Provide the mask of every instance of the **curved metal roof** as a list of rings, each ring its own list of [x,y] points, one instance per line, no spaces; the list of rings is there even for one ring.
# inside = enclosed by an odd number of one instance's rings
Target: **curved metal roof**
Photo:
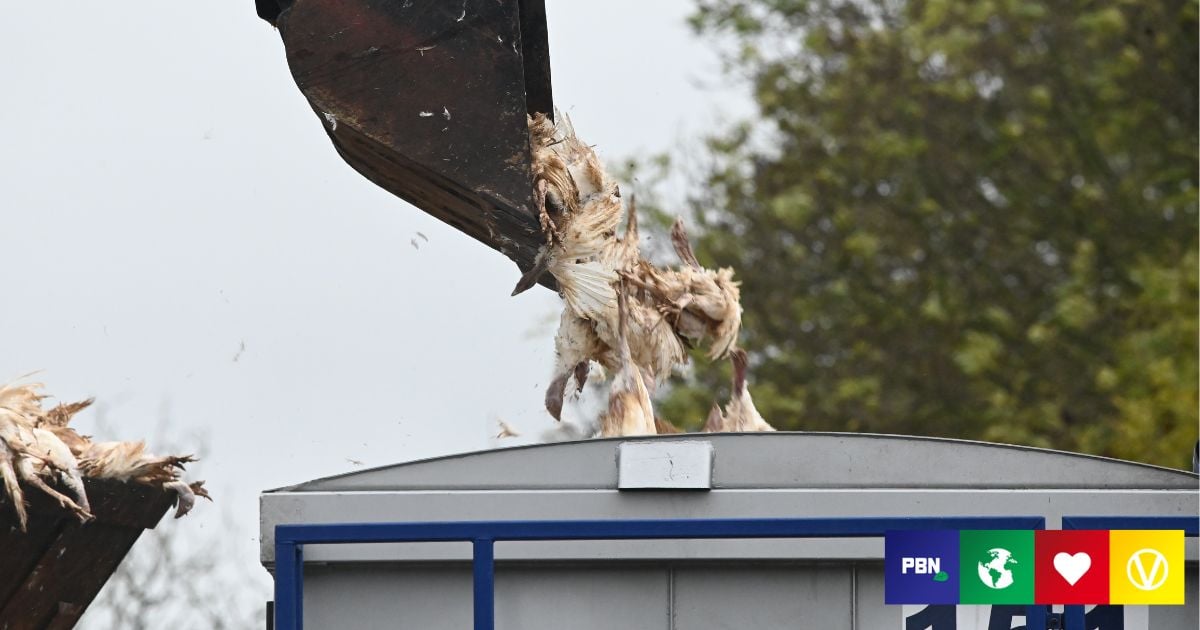
[[[1027,447],[949,439],[876,434],[779,432],[739,434],[699,434],[587,440],[481,451],[398,464],[314,480],[277,491],[300,492],[419,490],[610,489],[617,488],[617,453],[620,442],[656,440],[705,440],[714,446],[713,488],[979,488],[1033,489],[1038,488],[1196,490],[1199,478],[1190,472],[1101,457]]]

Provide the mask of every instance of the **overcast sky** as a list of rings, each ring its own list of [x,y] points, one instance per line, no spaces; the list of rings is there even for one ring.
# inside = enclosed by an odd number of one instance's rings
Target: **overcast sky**
[[[255,16],[252,1],[191,4],[127,0],[116,3],[7,2],[0,25],[0,60],[4,70],[3,129],[0,144],[0,258],[4,271],[0,332],[0,380],[40,368],[51,393],[67,401],[95,395],[106,408],[107,439],[151,438],[169,418],[169,442],[185,450],[206,441],[209,457],[193,470],[233,514],[243,564],[257,566],[257,493],[266,489],[356,469],[493,446],[497,417],[532,435],[553,425],[542,407],[559,301],[541,287],[509,298],[519,272],[510,261],[371,184],[342,162],[289,75],[279,34]],[[692,36],[684,22],[692,4],[685,0],[578,2],[547,0],[555,104],[569,113],[579,134],[611,162],[646,151],[665,151],[710,129],[715,122],[751,113],[744,91],[721,80],[713,46]],[[205,504],[172,528],[176,536],[220,524],[219,507]],[[91,410],[78,421],[85,433],[98,431]]]

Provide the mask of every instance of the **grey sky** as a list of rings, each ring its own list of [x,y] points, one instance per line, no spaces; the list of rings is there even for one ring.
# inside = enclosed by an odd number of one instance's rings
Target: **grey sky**
[[[152,437],[165,412],[172,424],[171,441],[185,449],[204,434],[212,452],[194,471],[234,514],[244,563],[255,565],[256,494],[264,489],[354,469],[348,458],[373,466],[490,446],[497,417],[533,434],[552,425],[540,402],[550,364],[558,298],[541,288],[510,299],[519,272],[511,262],[372,185],[342,162],[288,74],[279,35],[255,16],[251,0],[196,5],[133,0],[117,3],[5,3],[0,40],[6,83],[0,165],[5,303],[0,312],[0,379],[39,368],[52,393],[68,400],[94,395],[107,405],[114,438]],[[555,102],[570,114],[580,135],[611,161],[643,150],[660,151],[706,130],[716,118],[749,114],[741,91],[721,86],[712,45],[693,38],[684,24],[688,1],[586,3],[550,0],[548,10]],[[192,528],[221,527],[218,510],[206,504],[173,528],[182,537]],[[85,432],[95,430],[93,412],[79,420]]]

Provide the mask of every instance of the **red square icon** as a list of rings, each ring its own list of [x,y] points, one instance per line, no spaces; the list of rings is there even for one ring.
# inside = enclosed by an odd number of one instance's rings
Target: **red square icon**
[[[1109,531],[1094,531],[1043,530],[1035,532],[1035,604],[1109,604]]]

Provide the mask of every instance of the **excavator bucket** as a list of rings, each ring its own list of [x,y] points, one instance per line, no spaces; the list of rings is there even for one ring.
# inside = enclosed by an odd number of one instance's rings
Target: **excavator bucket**
[[[344,160],[369,180],[514,260],[523,269],[529,269],[543,240],[533,199],[527,115],[553,112],[544,0],[256,0],[258,15],[279,29],[292,76]],[[547,273],[543,283],[553,282]]]

